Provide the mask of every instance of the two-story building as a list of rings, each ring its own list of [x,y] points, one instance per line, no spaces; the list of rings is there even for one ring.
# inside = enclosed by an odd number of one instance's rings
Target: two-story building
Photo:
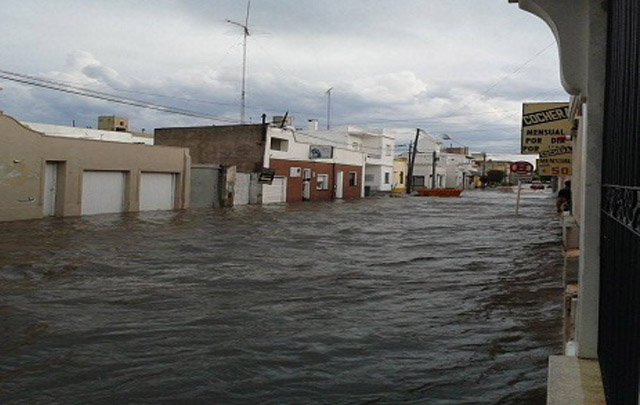
[[[354,126],[348,126],[325,131],[310,127],[305,133],[314,138],[328,141],[352,151],[362,153],[366,156],[364,180],[364,189],[366,193],[388,193],[392,191],[394,181],[395,133],[384,129],[367,129]]]

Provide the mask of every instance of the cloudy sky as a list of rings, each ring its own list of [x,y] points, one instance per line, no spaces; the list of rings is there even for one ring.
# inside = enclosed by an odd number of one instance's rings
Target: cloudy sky
[[[445,134],[476,151],[511,152],[519,151],[519,120],[522,101],[567,101],[559,82],[557,49],[551,33],[541,20],[502,0],[252,0],[250,19],[251,35],[248,42],[247,118],[258,123],[261,114],[282,115],[287,110],[295,119],[295,126],[306,126],[307,118],[318,118],[322,127],[326,126],[327,90],[332,87],[331,127],[349,124],[377,128],[407,129],[398,143],[403,143],[418,126],[434,134]],[[96,127],[98,115],[122,115],[130,118],[132,130],[174,126],[222,124],[239,120],[242,61],[242,30],[225,20],[244,21],[246,0],[54,0],[0,0],[0,69],[112,95],[199,113],[221,120],[198,119],[103,101],[21,84],[0,78],[0,110],[23,121]]]

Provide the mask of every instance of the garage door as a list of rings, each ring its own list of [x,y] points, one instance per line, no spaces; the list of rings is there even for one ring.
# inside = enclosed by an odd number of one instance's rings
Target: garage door
[[[175,201],[176,175],[171,173],[146,173],[142,172],[140,180],[140,211],[161,210],[171,210],[175,208]]]
[[[286,202],[286,177],[274,177],[271,185],[267,184],[263,185],[263,204],[276,203]]]
[[[83,171],[82,195],[81,210],[82,215],[87,215],[107,213],[116,213],[124,211],[125,199],[126,173],[118,171]]]

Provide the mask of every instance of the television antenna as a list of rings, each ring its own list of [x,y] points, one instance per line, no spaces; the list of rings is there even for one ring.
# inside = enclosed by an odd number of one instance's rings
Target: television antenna
[[[246,66],[247,44],[247,37],[251,35],[249,28],[249,19],[251,0],[248,0],[247,4],[246,15],[245,19],[244,24],[227,19],[226,21],[231,24],[238,26],[243,29],[243,55],[242,78],[241,101],[240,121],[242,125],[245,123],[245,115],[246,83]]]

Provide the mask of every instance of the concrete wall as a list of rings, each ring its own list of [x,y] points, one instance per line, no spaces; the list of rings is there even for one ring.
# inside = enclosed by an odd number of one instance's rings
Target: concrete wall
[[[326,201],[334,199],[334,187],[336,174],[339,170],[344,172],[343,193],[343,199],[351,199],[360,198],[361,194],[361,182],[363,181],[362,170],[361,166],[356,166],[318,162],[271,159],[271,168],[275,169],[277,176],[283,176],[287,177],[287,202],[298,202],[303,201],[303,176],[295,177],[290,176],[290,169],[293,167],[304,169],[311,169],[312,173],[311,184],[311,200],[321,200]],[[317,174],[327,174],[329,177],[329,186],[328,190],[317,190]],[[358,183],[354,186],[349,186],[349,172],[356,172]]]
[[[251,173],[263,167],[263,158],[265,147],[265,127],[261,125],[233,125],[229,126],[217,126],[174,128],[163,128],[155,129],[155,145],[176,146],[189,148],[191,157],[194,164],[211,164],[227,166],[236,166],[239,173]]]
[[[84,170],[125,171],[127,176],[125,211],[139,211],[139,188],[141,172],[173,173],[178,175],[176,195],[176,208],[187,208],[189,203],[190,159],[187,149],[149,146],[45,136],[27,128],[11,117],[0,113],[0,186],[0,221],[43,218],[44,172],[46,161],[52,161],[60,163],[56,203],[56,216],[73,216],[81,214],[82,176]]]

